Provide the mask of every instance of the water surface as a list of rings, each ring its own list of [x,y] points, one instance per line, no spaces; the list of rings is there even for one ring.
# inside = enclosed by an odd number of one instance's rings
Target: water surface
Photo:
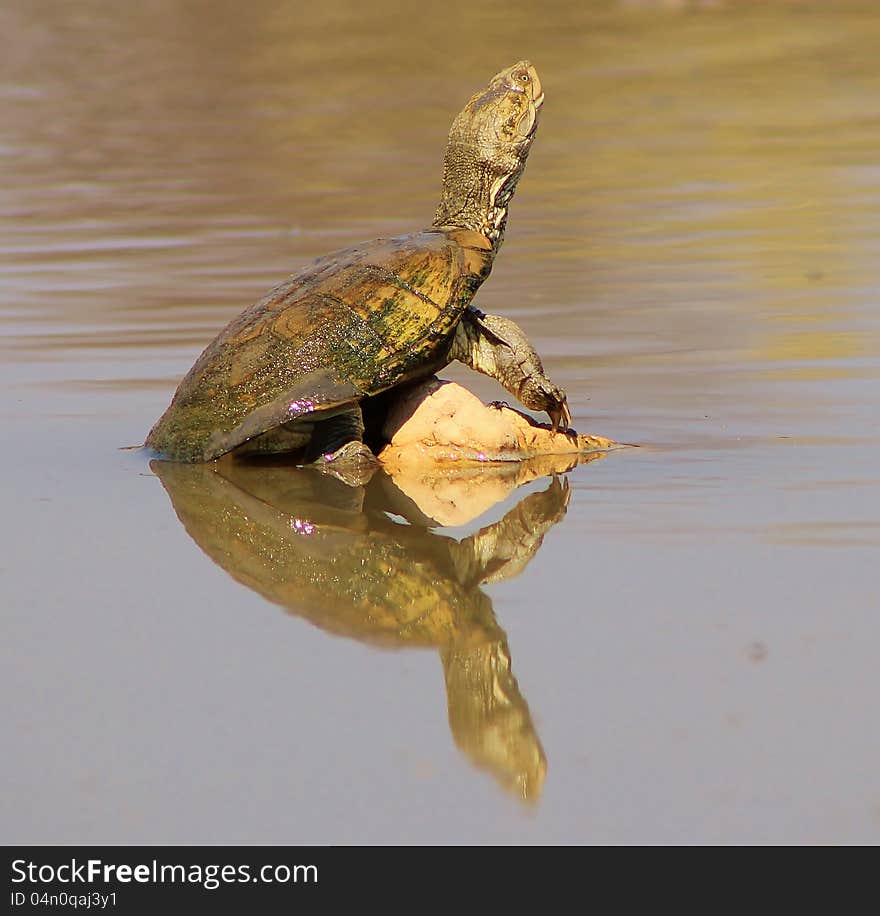
[[[660,4],[656,3],[445,4],[404,23],[396,3],[289,4],[254,0],[244,13],[206,3],[11,2],[0,10],[6,45],[0,68],[0,365],[4,515],[1,572],[7,746],[2,821],[5,842],[727,842],[878,842],[880,834],[880,747],[876,727],[880,522],[880,326],[877,273],[880,250],[880,18],[873,3]],[[246,478],[151,467],[148,454],[117,449],[141,442],[182,375],[219,327],[286,275],[329,249],[421,228],[434,213],[447,126],[468,96],[497,70],[526,55],[538,66],[548,96],[540,131],[512,209],[507,240],[477,304],[519,320],[569,398],[576,428],[642,445],[574,469],[563,482],[538,479],[451,528],[386,489],[334,498],[272,468]],[[447,373],[489,399],[503,396],[494,384],[454,366]],[[482,509],[480,480],[463,499]]]

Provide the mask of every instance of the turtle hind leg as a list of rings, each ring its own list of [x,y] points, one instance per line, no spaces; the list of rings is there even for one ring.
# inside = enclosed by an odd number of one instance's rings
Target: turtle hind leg
[[[310,440],[311,425],[300,422],[282,425],[269,430],[237,447],[234,451],[235,457],[248,458],[259,458],[270,457],[288,453],[294,455],[301,453]]]
[[[368,482],[378,466],[378,460],[363,441],[364,427],[362,413],[358,404],[315,423],[313,433],[303,459],[306,465],[325,473],[331,474],[350,486],[361,486]]]

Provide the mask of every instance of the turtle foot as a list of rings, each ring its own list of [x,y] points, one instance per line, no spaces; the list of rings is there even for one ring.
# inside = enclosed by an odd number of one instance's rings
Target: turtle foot
[[[365,485],[372,477],[379,466],[379,462],[370,449],[363,443],[359,441],[350,441],[335,451],[321,455],[311,466],[323,473],[330,474],[349,486],[354,487]]]

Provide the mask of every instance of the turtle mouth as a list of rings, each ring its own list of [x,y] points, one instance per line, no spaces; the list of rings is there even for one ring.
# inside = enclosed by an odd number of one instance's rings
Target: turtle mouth
[[[540,110],[544,102],[544,92],[540,91],[538,95],[531,100],[531,105],[525,116],[531,118],[531,125],[525,135],[526,140],[531,140],[534,136],[537,130]]]
[[[544,100],[543,91],[533,102],[531,113],[531,125],[525,135],[526,140],[531,140],[534,136],[537,130],[540,110]],[[528,112],[526,117],[529,117]]]

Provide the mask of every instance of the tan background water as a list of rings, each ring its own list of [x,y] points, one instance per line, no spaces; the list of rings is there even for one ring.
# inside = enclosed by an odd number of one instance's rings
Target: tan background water
[[[447,3],[419,9],[396,3],[216,3],[7,0],[0,9],[0,360],[3,512],[0,587],[3,621],[3,842],[877,842],[880,838],[880,745],[876,721],[880,627],[880,305],[880,11],[875,3]],[[462,530],[402,533],[372,514],[366,546],[366,569],[380,544],[400,570],[425,569],[439,607],[464,609],[511,659],[532,737],[547,760],[540,798],[525,806],[456,741],[435,629],[420,648],[381,648],[312,613],[294,584],[287,604],[223,570],[180,524],[144,453],[116,450],[141,441],[195,356],[222,324],[292,270],[332,248],[421,227],[434,213],[445,132],[464,100],[496,71],[523,56],[536,63],[547,94],[541,129],[511,212],[508,239],[478,304],[514,317],[528,330],[553,378],[568,389],[576,428],[644,445],[572,471],[568,509],[520,576],[477,588],[453,561],[472,535],[516,507],[513,498]],[[461,369],[449,373],[489,398],[499,390]],[[331,537],[312,559],[327,563],[340,544]],[[266,525],[294,517],[272,508]]]

